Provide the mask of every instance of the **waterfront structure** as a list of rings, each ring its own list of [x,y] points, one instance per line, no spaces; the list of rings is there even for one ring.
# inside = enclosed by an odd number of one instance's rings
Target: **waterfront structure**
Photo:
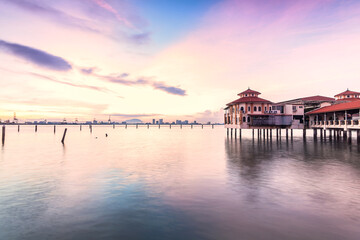
[[[355,101],[360,100],[360,92],[350,91],[352,90],[347,89],[347,90],[343,92],[336,95],[335,96],[336,101]]]
[[[261,93],[248,88],[248,89],[238,94],[240,98],[227,104],[227,107],[225,108],[224,123],[226,128],[252,129],[261,128],[290,128],[292,124],[292,115],[282,113],[278,110],[273,108],[274,104],[270,101],[259,97]]]
[[[360,93],[348,90],[345,91],[336,95],[335,94],[336,102],[331,105],[325,106],[314,110],[307,113],[310,119],[310,127],[314,129],[340,129],[346,131],[353,129],[360,130]]]

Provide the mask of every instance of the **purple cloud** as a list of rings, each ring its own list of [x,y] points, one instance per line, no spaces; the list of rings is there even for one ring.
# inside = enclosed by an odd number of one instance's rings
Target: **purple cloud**
[[[160,82],[154,82],[152,86],[156,89],[161,90],[170,94],[184,96],[186,96],[186,91],[182,89],[177,87],[167,86]]]
[[[7,42],[3,40],[0,40],[0,49],[3,49],[10,53],[14,55],[30,62],[36,65],[50,69],[58,71],[68,71],[72,69],[71,64],[62,58],[57,56],[52,55],[44,51],[26,46],[18,44]]]

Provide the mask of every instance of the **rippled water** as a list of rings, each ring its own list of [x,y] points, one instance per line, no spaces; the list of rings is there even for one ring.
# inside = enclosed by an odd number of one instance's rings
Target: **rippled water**
[[[312,141],[310,136],[304,144],[300,131],[293,141],[276,141],[252,140],[250,132],[243,131],[243,139],[227,139],[225,129],[221,126],[216,127],[172,128],[164,127],[140,128],[128,127],[94,126],[92,134],[86,126],[80,132],[78,126],[69,126],[64,147],[60,142],[64,127],[58,127],[55,135],[51,126],[39,126],[37,134],[32,126],[22,126],[19,134],[16,126],[7,126],[5,145],[1,148],[0,169],[0,239],[241,239],[353,239],[360,240],[360,146],[354,143]]]

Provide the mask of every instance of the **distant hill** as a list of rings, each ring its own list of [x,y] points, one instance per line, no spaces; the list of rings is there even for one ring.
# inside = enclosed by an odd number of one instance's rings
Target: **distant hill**
[[[142,120],[138,119],[132,119],[128,120],[125,120],[126,123],[142,123]]]

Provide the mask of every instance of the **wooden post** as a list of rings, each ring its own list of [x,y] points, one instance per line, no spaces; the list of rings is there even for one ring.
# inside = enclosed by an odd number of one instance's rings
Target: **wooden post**
[[[149,129],[149,124],[147,124],[147,128]]]
[[[212,130],[214,128],[214,124],[212,124]]]
[[[288,128],[286,128],[286,140],[288,140]]]
[[[352,134],[351,130],[346,131],[348,132],[348,142],[351,143],[352,139],[352,135],[350,134]]]
[[[276,128],[276,139],[278,140],[279,135],[278,137],[279,134],[279,131],[278,130],[280,129]]]
[[[67,128],[65,128],[64,131],[63,136],[61,142],[63,145],[64,143],[65,137],[67,132]]]
[[[281,128],[279,128],[279,138],[281,141]]]
[[[138,124],[136,124],[136,129],[138,129]]]
[[[233,129],[232,127],[230,133],[231,131],[231,139],[233,136]],[[191,126],[192,126],[192,125],[191,124]]]
[[[270,138],[272,141],[272,130],[274,129],[269,129],[270,133]]]
[[[92,125],[89,125],[90,131],[91,134],[92,132]]]
[[[306,129],[304,127],[303,132],[303,137],[305,140],[306,136]]]
[[[20,130],[20,125],[18,125],[18,133]]]
[[[180,129],[182,129],[182,124],[180,124]]]
[[[2,128],[2,145],[4,145],[5,141],[5,125],[3,125]]]
[[[37,125],[35,125],[35,132],[37,132]]]
[[[291,129],[291,141],[293,138],[293,129]]]
[[[113,124],[113,129],[115,129],[115,124]]]
[[[324,131],[324,140],[326,140],[326,129],[322,130]]]
[[[191,124],[191,130],[193,128],[193,124]],[[232,127],[231,129],[231,135],[232,133]]]
[[[357,143],[360,144],[360,130],[357,130]]]
[[[266,137],[265,138],[265,133],[266,131],[267,130],[263,129],[263,135],[264,141]]]
[[[331,142],[332,138],[332,131],[333,130],[329,129],[329,139]]]
[[[160,128],[160,123],[158,126],[159,130]]]
[[[343,130],[342,134],[343,132],[343,139],[346,140],[347,138],[347,131]]]
[[[323,129],[319,129],[320,133],[320,138],[322,141],[323,137]]]
[[[127,129],[127,122],[125,125],[125,129]]]
[[[254,129],[252,129],[252,137],[254,140]]]
[[[235,138],[236,140],[237,136],[237,129],[235,128],[234,130],[235,134],[234,132]]]
[[[54,131],[54,135],[56,132],[56,125],[54,125],[54,130],[53,128]]]
[[[202,130],[203,128],[203,123],[202,125]]]
[[[171,123],[169,126],[171,130]]]
[[[239,137],[241,140],[242,134],[241,129],[239,129]]]
[[[82,125],[80,123],[80,131],[82,131]]]
[[[227,136],[229,136],[229,128],[227,128]],[[182,126],[182,125],[181,124],[181,126]]]

